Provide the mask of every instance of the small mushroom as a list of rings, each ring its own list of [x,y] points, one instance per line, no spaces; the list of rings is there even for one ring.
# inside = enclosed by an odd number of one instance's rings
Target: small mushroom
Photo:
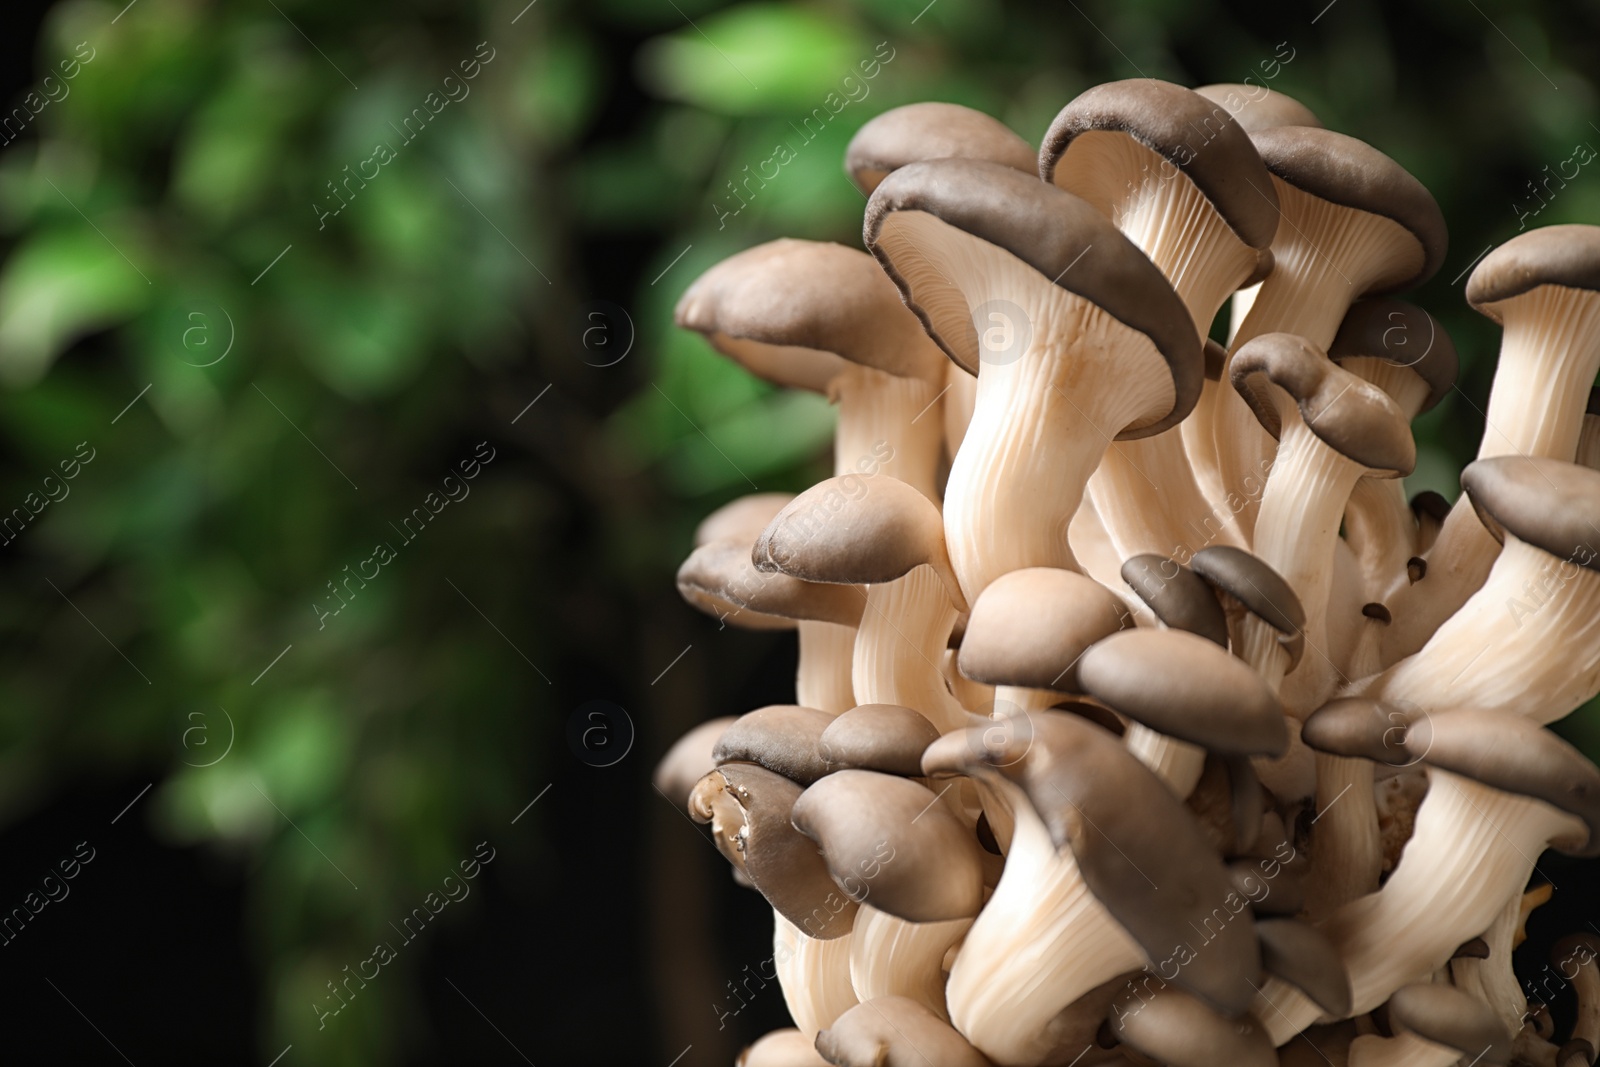
[[[921,754],[939,735],[932,723],[923,715],[911,708],[887,704],[867,704],[850,709],[831,721],[823,731],[818,741],[818,752],[829,769],[859,769],[911,777],[921,776]]]
[[[1600,962],[1600,939],[1586,931],[1559,939],[1552,948],[1551,960],[1572,983],[1577,1005],[1576,1018],[1570,1037],[1558,1054],[1558,1067],[1592,1067],[1600,1041]]]
[[[965,713],[945,685],[940,663],[958,614],[965,606],[944,545],[944,527],[937,507],[906,483],[888,478],[852,482],[848,477],[826,480],[799,495],[775,517],[751,550],[756,568],[766,573],[777,572],[816,583],[866,584],[865,603],[854,648],[853,685],[857,703],[894,703],[917,710],[942,730],[965,725]]]
[[[908,996],[941,1018],[946,1017],[943,962],[948,952],[967,932],[984,899],[984,855],[972,831],[939,803],[937,794],[909,779],[861,770],[841,770],[805,790],[791,813],[795,827],[817,843],[836,884],[860,906],[852,932],[851,977],[856,996],[862,1001],[890,995]]]
[[[848,1011],[817,1036],[816,1047],[827,1063],[841,1067],[991,1067],[991,1063],[946,1022],[915,1001],[905,997],[887,996],[865,1001]]]
[[[1121,576],[1164,627],[1196,634],[1226,649],[1230,645],[1227,618],[1210,585],[1188,568],[1174,560],[1153,554],[1131,556],[1121,567]]]
[[[1174,425],[1193,408],[1203,375],[1201,345],[1184,306],[1157,268],[1088,203],[1000,164],[947,159],[911,164],[886,177],[868,202],[864,240],[933,336],[951,357],[979,376],[973,421],[951,467],[944,504],[947,544],[963,593],[970,602],[998,575],[1028,566],[1075,566],[1062,532],[1078,507],[1085,485],[1112,438],[1150,436]]]
[[[1404,986],[1389,999],[1387,1017],[1396,1036],[1388,1038],[1373,1035],[1357,1036],[1350,1046],[1349,1067],[1448,1067],[1462,1060],[1491,1067],[1504,1067],[1512,1060],[1512,1039],[1488,1006],[1468,994],[1445,984],[1422,983]]]
[[[813,1040],[797,1029],[790,1028],[770,1032],[743,1050],[735,1063],[735,1067],[827,1067],[827,1063],[815,1049]]]
[[[1473,307],[1503,327],[1499,357],[1485,417],[1486,425],[1477,459],[1513,456],[1575,461],[1589,392],[1600,369],[1600,226],[1562,225],[1536,229],[1513,238],[1483,258],[1468,277],[1466,295]],[[1391,663],[1414,651],[1484,583],[1498,549],[1465,500],[1459,500],[1427,556],[1427,578],[1399,592],[1390,605],[1398,623],[1384,638],[1384,663]]]
[[[1317,753],[1316,817],[1312,825],[1311,874],[1308,884],[1307,912],[1318,918],[1351,900],[1377,890],[1382,867],[1383,851],[1375,788],[1375,761],[1391,762],[1398,751],[1383,744],[1403,733],[1404,718],[1397,710],[1367,699],[1347,698],[1330,702],[1308,717],[1301,732],[1302,740]]]
[[[717,765],[732,762],[757,764],[802,786],[807,786],[829,773],[832,769],[819,752],[819,743],[824,730],[834,721],[834,717],[817,709],[794,705],[771,705],[747,713],[737,719],[722,732],[713,749],[713,756]]]
[[[1139,987],[1122,995],[1112,1006],[1110,1014],[1112,1032],[1120,1042],[1170,1067],[1278,1067],[1277,1053],[1265,1030],[1251,1017],[1229,1018],[1187,991],[1163,984],[1152,991]]]
[[[1135,629],[1109,635],[1084,651],[1078,665],[1078,681],[1084,692],[1130,720],[1125,738],[1129,751],[1161,778],[1180,799],[1188,796],[1199,779],[1207,750],[1230,756],[1282,756],[1289,740],[1282,706],[1261,677],[1242,662],[1202,637],[1176,630]]]
[[[1232,891],[1228,874],[1182,803],[1110,733],[1081,718],[1055,711],[1017,716],[1017,727],[1001,738],[986,737],[982,726],[945,735],[923,755],[928,775],[966,774],[981,777],[1011,797],[1016,825],[1001,880],[969,932],[950,972],[947,999],[953,1023],[977,1048],[1001,1065],[1035,1064],[1056,1045],[1051,1022],[1062,1010],[1115,976],[1185,953],[1174,982],[1225,1014],[1238,1014],[1250,1001],[1260,956],[1246,906],[1236,915],[1225,905]]]
[[[713,751],[718,739],[726,728],[737,720],[733,717],[720,717],[698,724],[675,742],[657,764],[652,779],[653,787],[678,809],[685,810],[691,793],[696,783],[715,768],[716,762]]]

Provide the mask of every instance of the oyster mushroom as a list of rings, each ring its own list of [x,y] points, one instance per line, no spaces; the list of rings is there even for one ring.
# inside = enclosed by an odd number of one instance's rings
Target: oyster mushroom
[[[953,463],[945,492],[944,517],[952,564],[969,602],[1000,574],[1027,566],[1075,567],[1062,532],[1079,506],[1085,485],[1112,438],[1150,436],[1178,423],[1194,405],[1203,375],[1201,345],[1182,302],[1155,266],[1090,204],[1000,164],[950,159],[909,164],[884,179],[868,203],[864,240],[946,353],[979,376],[972,423]],[[1012,333],[996,348],[990,316],[1005,320]]]
[[[1350,1045],[1349,1067],[1446,1067],[1464,1060],[1492,1067],[1506,1067],[1512,1055],[1511,1039],[1489,1007],[1470,995],[1448,985],[1423,983],[1406,986],[1396,991],[1388,1003],[1388,1020],[1396,1035],[1388,1039],[1374,1035],[1357,1036]]]
[[[905,997],[887,996],[863,1002],[843,1015],[817,1037],[816,1047],[827,1062],[838,1067],[991,1067],[990,1061],[968,1043],[954,1028],[922,1005]]]

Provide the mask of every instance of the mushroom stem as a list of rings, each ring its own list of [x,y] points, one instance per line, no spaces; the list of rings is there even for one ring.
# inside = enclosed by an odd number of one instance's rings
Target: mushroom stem
[[[1414,1034],[1404,1033],[1388,1039],[1375,1034],[1359,1035],[1351,1042],[1347,1067],[1448,1067],[1471,1057],[1464,1057],[1460,1051],[1449,1046],[1426,1040]]]
[[[1493,1010],[1508,1033],[1514,1035],[1522,1029],[1528,1013],[1528,1001],[1513,969],[1514,937],[1522,921],[1522,896],[1519,891],[1508,898],[1494,920],[1482,934],[1488,953],[1485,958],[1456,958],[1449,963],[1454,984],[1486,1004]]]
[[[937,481],[943,433],[940,413],[930,410],[941,390],[919,379],[898,377],[872,368],[851,364],[830,385],[830,396],[838,405],[834,470],[836,476],[855,474],[883,474],[907,482],[937,504],[939,498]]]
[[[1347,902],[1377,890],[1383,859],[1375,791],[1375,765],[1369,760],[1319,752],[1315,754],[1317,816],[1312,826],[1311,873],[1308,879],[1306,913],[1314,918],[1326,915]]]
[[[941,733],[967,726],[967,716],[946,685],[940,665],[958,613],[945,586],[930,565],[919,565],[899,579],[867,586],[866,605],[856,636],[853,659],[855,704],[897,704],[921,712]]]
[[[1352,490],[1344,514],[1346,538],[1359,563],[1364,600],[1381,602],[1398,582],[1406,580],[1406,564],[1417,552],[1417,523],[1405,496],[1404,483],[1402,479],[1362,477]]]
[[[1070,849],[1057,849],[1044,823],[1020,794],[1014,798],[1014,829],[1005,869],[991,899],[974,922],[952,968],[946,992],[952,1021],[971,1043],[1001,1067],[1040,1064],[1054,1048],[1050,1025],[1063,1009],[1100,984],[1147,963],[1144,953],[1085,885]]]
[[[1126,725],[1124,740],[1129,751],[1168,785],[1179,798],[1186,798],[1192,793],[1203,772],[1206,753],[1204,748],[1160,733],[1130,719]]]
[[[1495,789],[1436,767],[1429,769],[1430,789],[1417,814],[1415,831],[1400,864],[1381,890],[1348,903],[1318,925],[1339,949],[1351,979],[1353,1016],[1373,1010],[1402,985],[1425,979],[1450,959],[1464,930],[1486,930],[1504,904],[1522,890],[1545,843],[1571,830],[1576,818],[1538,800]],[[1277,978],[1267,978],[1252,1010],[1280,1045],[1318,1019],[1321,1010],[1302,993]]]
[[[796,699],[801,706],[813,707],[837,715],[855,706],[852,678],[852,660],[857,634],[854,628],[834,623],[799,619],[797,624],[799,653],[796,677]]]
[[[944,960],[949,950],[963,938],[974,920],[968,918],[922,923],[910,922],[864,904],[860,908],[850,936],[850,977],[856,996],[862,1003],[880,996],[903,996],[918,1002],[946,1021]]]
[[[1362,685],[1362,694],[1417,714],[1453,707],[1503,708],[1547,724],[1564,716],[1600,691],[1600,575],[1580,565],[1584,561],[1560,559],[1509,535],[1485,585],[1418,651]]]
[[[817,1032],[829,1026],[858,1001],[851,983],[850,963],[852,934],[826,940],[811,938],[774,909],[774,964],[787,1007],[798,1029],[814,1042]]]
[[[1517,298],[1526,311],[1507,317],[1478,459],[1515,455],[1575,460],[1583,427],[1584,405],[1573,398],[1587,397],[1600,363],[1600,351],[1592,340],[1600,330],[1600,304],[1589,291],[1545,284]],[[1416,650],[1483,585],[1500,548],[1479,521],[1465,493],[1457,501],[1428,554],[1426,578],[1412,586],[1398,588],[1390,604],[1396,621],[1384,641],[1384,663],[1393,663]]]
[[[1152,552],[1184,560],[1211,543],[1240,543],[1231,525],[1231,512],[1224,504],[1213,505],[1200,489],[1176,428],[1150,438],[1112,443],[1088,484],[1095,508],[1120,559]]]

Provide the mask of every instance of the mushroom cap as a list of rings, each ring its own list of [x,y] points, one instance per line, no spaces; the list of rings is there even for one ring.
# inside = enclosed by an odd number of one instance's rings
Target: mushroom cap
[[[1458,709],[1421,715],[1406,729],[1403,744],[1407,755],[1430,766],[1477,781],[1495,790],[1536,799],[1580,819],[1585,829],[1575,837],[1562,837],[1549,843],[1553,847],[1578,857],[1600,855],[1600,769],[1569,743],[1531,719],[1505,712],[1474,709]]]
[[[1600,571],[1600,471],[1555,459],[1543,457],[1503,456],[1471,462],[1463,471],[1460,479],[1482,524],[1502,543],[1507,534],[1576,566]]]
[[[1076,692],[1075,667],[1089,645],[1132,624],[1127,609],[1111,591],[1090,578],[1069,570],[1039,567],[1005,573],[984,589],[974,604],[957,659],[961,674],[980,683]]]
[[[813,1042],[798,1029],[788,1028],[770,1032],[742,1051],[735,1062],[735,1067],[826,1067],[827,1063],[815,1049]]]
[[[942,382],[944,361],[868,255],[839,244],[785,238],[762,244],[725,259],[702,274],[682,295],[674,312],[677,325],[704,334],[714,347],[758,376],[779,385],[827,394],[830,384],[853,363],[900,377]]]
[[[1358,296],[1373,295],[1414,287],[1430,279],[1442,263],[1448,246],[1447,226],[1436,201],[1421,183],[1389,157],[1361,140],[1324,129],[1301,126],[1277,126],[1254,131],[1250,135],[1267,169],[1289,185],[1331,203],[1391,219],[1417,239],[1417,255],[1406,263],[1396,263]]]
[[[1140,554],[1125,560],[1120,571],[1122,578],[1165,627],[1196,634],[1227,649],[1229,642],[1229,633],[1225,613],[1208,583],[1176,561],[1156,554]]]
[[[1277,572],[1258,557],[1242,549],[1226,545],[1212,545],[1194,554],[1188,565],[1193,572],[1240,603],[1250,612],[1278,631],[1280,643],[1288,653],[1290,671],[1299,662],[1304,646],[1305,613],[1297,595]]]
[[[858,189],[869,197],[886,176],[904,165],[929,159],[960,158],[987,160],[1033,174],[1037,157],[1029,143],[999,120],[977,110],[953,103],[921,102],[898,107],[882,113],[865,123],[853,136],[845,151],[844,169]]]
[[[842,936],[851,930],[857,904],[841,896],[817,847],[790,823],[791,812],[802,791],[799,784],[753,763],[729,763],[716,768],[697,783],[689,799],[688,812],[696,822],[712,824],[713,838],[719,850],[786,919],[810,937],[825,941]]]
[[[744,543],[723,540],[703,545],[691,554],[676,574],[679,593],[691,604],[709,613],[722,614],[718,605],[726,604],[745,609],[759,617],[753,620],[739,612],[729,617],[739,623],[761,622],[761,617],[774,618],[775,623],[751,628],[777,628],[787,625],[782,620],[809,620],[830,622],[853,627],[860,623],[864,599],[859,590],[805,581],[785,574],[759,571]]]
[[[1194,92],[1227,108],[1235,121],[1248,133],[1279,126],[1299,126],[1320,128],[1324,125],[1310,109],[1290,96],[1264,87],[1233,83],[1216,83],[1197,87]]]
[[[1059,712],[1019,713],[1015,729],[992,731],[993,723],[944,734],[923,756],[923,770],[929,777],[962,774],[1006,780],[1022,790],[1059,848],[1070,848],[1086,885],[1113,917],[1154,960],[1167,957],[1176,945],[1187,943],[1232,889],[1231,878],[1192,814],[1161,779],[1141,763],[1114,735],[1082,718]],[[1233,917],[1179,972],[1174,981],[1226,1015],[1238,1016],[1251,1004],[1260,967],[1259,948],[1248,913]]]
[[[882,703],[862,705],[849,709],[833,719],[822,732],[818,742],[818,751],[830,769],[859,769],[911,777],[921,776],[921,756],[923,751],[939,737],[938,731],[924,715],[908,707]]]
[[[1252,338],[1236,352],[1229,373],[1233,386],[1251,407],[1259,422],[1275,438],[1282,436],[1281,413],[1273,387],[1292,397],[1307,428],[1329,447],[1380,477],[1407,475],[1415,468],[1416,452],[1407,417],[1386,392],[1331,361],[1319,348],[1299,336],[1286,333],[1269,333]]]
[[[1359,758],[1390,765],[1404,765],[1408,759],[1404,743],[1408,718],[1397,709],[1367,698],[1342,698],[1328,703],[1312,712],[1301,726],[1301,737],[1305,744],[1316,751],[1348,758]]]
[[[764,492],[744,495],[726,504],[707,515],[696,529],[694,537],[695,548],[723,539],[749,544],[753,542],[776,514],[793,499],[794,493]]]
[[[1600,227],[1582,224],[1563,224],[1537,228],[1512,238],[1485,256],[1474,269],[1467,282],[1466,298],[1474,308],[1497,322],[1503,322],[1501,310],[1495,306],[1499,302],[1528,292],[1543,285],[1552,285],[1600,292]]]
[[[675,741],[657,764],[652,777],[653,787],[681,810],[685,808],[691,791],[700,779],[715,768],[716,762],[713,751],[722,732],[736,720],[731,716],[712,719],[698,724]]]
[[[1352,993],[1349,978],[1340,953],[1327,936],[1315,927],[1292,918],[1257,920],[1256,930],[1261,942],[1263,970],[1299,988],[1330,1016],[1340,1019],[1350,1014],[1352,1004]]]
[[[1356,302],[1347,314],[1328,350],[1328,356],[1336,362],[1352,357],[1381,358],[1394,365],[1409,368],[1428,384],[1429,392],[1418,413],[1433,409],[1455,384],[1459,365],[1457,352],[1449,336],[1433,316],[1420,307],[1392,298],[1371,298]]]
[[[1393,994],[1388,1002],[1388,1017],[1392,1028],[1399,1032],[1409,1032],[1420,1038],[1455,1050],[1477,1062],[1502,1067],[1509,1062],[1512,1054],[1512,1041],[1494,1009],[1467,992],[1450,985],[1430,983],[1417,983],[1402,987]]]
[[[1277,195],[1267,171],[1247,132],[1230,116],[1227,107],[1174,83],[1146,78],[1107,82],[1087,89],[1060,111],[1046,133],[1039,155],[1038,168],[1041,178],[1080,195],[1076,176],[1067,158],[1075,139],[1090,132],[1123,133],[1157,154],[1192,181],[1242,243],[1259,250],[1270,246],[1279,224]]]
[[[1143,985],[1120,994],[1108,1013],[1112,1032],[1124,1043],[1160,1063],[1174,1067],[1278,1067],[1278,1057],[1271,1038],[1253,1017],[1227,1018],[1196,997],[1171,986],[1163,986],[1145,1000]]]
[[[770,705],[746,713],[725,729],[713,747],[713,757],[718,765],[731,762],[755,763],[804,786],[828,774],[832,769],[819,755],[819,738],[834,718],[825,711],[797,705]]]
[[[1180,630],[1141,628],[1113,634],[1086,649],[1078,666],[1078,681],[1085,692],[1116,711],[1160,733],[1224,754],[1282,756],[1289,742],[1282,705],[1264,680],[1244,662],[1205,638]]]
[[[1410,508],[1419,519],[1426,517],[1441,525],[1449,515],[1451,508],[1450,502],[1437,492],[1432,490],[1422,490],[1411,497]]]
[[[1041,285],[1053,284],[1092,303],[1125,326],[1147,338],[1173,374],[1174,406],[1135,423],[1118,435],[1120,440],[1149,436],[1175,425],[1191,412],[1200,393],[1204,366],[1201,346],[1188,310],[1159,269],[1104,216],[1078,197],[1004,165],[976,160],[943,159],[910,164],[889,175],[873,194],[864,217],[864,241],[933,338],[957,364],[976,375],[980,365],[978,337],[964,295],[938,272],[921,272],[915,287],[901,257],[923,258],[900,221],[909,216],[925,217],[1006,251],[1041,275]]]
[[[828,1063],[841,1067],[991,1067],[990,1062],[957,1031],[919,1002],[900,996],[884,996],[855,1005],[818,1033],[815,1047]]]
[[[795,828],[816,842],[835,881],[851,899],[911,922],[945,921],[976,916],[984,900],[983,853],[975,834],[938,801],[938,795],[909,778],[860,770],[840,770],[808,787],[794,804],[791,818]]]
[[[943,518],[937,506],[907,483],[888,476],[866,478],[846,474],[820,482],[799,495],[774,518],[756,542],[751,553],[755,568],[765,573],[779,572],[814,583],[876,584],[900,578],[919,565],[930,565],[943,581],[958,609],[966,607],[945,548]]]

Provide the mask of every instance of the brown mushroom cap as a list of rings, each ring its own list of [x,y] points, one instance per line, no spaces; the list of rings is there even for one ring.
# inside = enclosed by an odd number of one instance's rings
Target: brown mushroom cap
[[[945,921],[975,916],[984,901],[983,853],[975,835],[938,801],[938,794],[907,778],[861,770],[840,770],[808,787],[794,804],[791,818],[795,828],[816,842],[835,881],[851,899],[911,922]]]
[[[714,769],[716,762],[713,751],[718,739],[726,728],[736,721],[733,717],[720,717],[700,723],[682,736],[670,747],[657,764],[652,777],[653,787],[681,810],[686,807],[690,793],[701,778]]]
[[[840,1067],[991,1067],[990,1062],[950,1025],[917,1001],[898,996],[878,997],[850,1008],[817,1036],[816,1049],[829,1063]]]
[[[1351,357],[1374,357],[1410,369],[1428,385],[1429,392],[1418,413],[1432,409],[1456,383],[1459,361],[1453,342],[1440,324],[1424,309],[1393,298],[1373,298],[1357,302],[1346,315],[1327,353],[1336,363]]]
[[[749,544],[753,542],[776,514],[793,499],[793,493],[765,492],[745,495],[734,500],[710,513],[697,527],[694,537],[695,548],[717,541],[728,540]]]
[[[818,751],[830,769],[860,769],[911,777],[921,776],[921,753],[939,737],[938,731],[926,717],[911,708],[890,704],[865,704],[848,710],[833,719],[822,732],[818,742]]]
[[[1311,713],[1301,726],[1301,737],[1307,746],[1317,751],[1348,758],[1360,758],[1391,765],[1404,765],[1408,760],[1404,742],[1408,718],[1390,706],[1364,698],[1344,698],[1329,702]]]
[[[1075,667],[1087,646],[1131,624],[1127,609],[1112,592],[1084,575],[1058,568],[1025,568],[1002,575],[985,588],[974,603],[957,662],[964,676],[986,684],[1018,686],[1076,692]]]
[[[757,375],[779,385],[826,393],[830,384],[853,363],[897,376],[942,383],[945,363],[870,257],[858,250],[831,243],[781,239],[746,250],[718,263],[699,277],[681,297],[674,314],[677,325],[704,334],[713,346]]]
[[[1038,170],[1042,179],[1084,196],[1067,157],[1076,139],[1091,133],[1123,133],[1163,158],[1196,185],[1243,244],[1262,250],[1271,244],[1279,223],[1277,196],[1267,172],[1246,131],[1233,120],[1226,107],[1179,85],[1147,78],[1102,83],[1083,92],[1059,112],[1045,136],[1039,155]]]
[[[1398,263],[1357,296],[1374,295],[1414,287],[1430,279],[1442,263],[1448,246],[1447,228],[1440,209],[1430,193],[1394,160],[1358,139],[1324,129],[1299,126],[1280,126],[1256,130],[1250,135],[1267,169],[1286,183],[1330,203],[1389,218],[1410,233],[1417,241],[1417,255],[1407,263]]]
[[[770,1032],[742,1051],[735,1062],[735,1067],[826,1067],[827,1063],[815,1049],[813,1042],[797,1029],[789,1028]]]
[[[1282,435],[1282,415],[1273,386],[1293,399],[1306,426],[1329,447],[1380,476],[1408,475],[1415,467],[1415,447],[1406,415],[1384,391],[1330,361],[1320,349],[1298,336],[1286,333],[1269,333],[1252,338],[1235,353],[1229,374],[1233,385],[1249,405],[1262,425],[1275,439]]]
[[[1460,477],[1481,522],[1502,543],[1507,534],[1576,566],[1600,571],[1600,471],[1555,459],[1540,457],[1504,456],[1471,462]]]
[[[1149,994],[1142,984],[1121,993],[1110,1009],[1111,1030],[1121,1042],[1169,1067],[1278,1067],[1278,1056],[1269,1035],[1252,1016],[1228,1019],[1193,995],[1168,985]]]
[[[978,336],[963,294],[937,272],[918,273],[915,287],[901,260],[923,256],[907,236],[906,219],[930,220],[1006,251],[1037,271],[1043,285],[1056,285],[1092,303],[1151,343],[1174,377],[1174,405],[1120,432],[1121,440],[1149,436],[1175,425],[1193,409],[1202,388],[1203,358],[1198,336],[1185,305],[1155,265],[1091,205],[1033,176],[999,164],[972,160],[945,159],[908,164],[885,179],[868,202],[863,239],[934,339],[964,370],[979,372]]]
[[[1388,1002],[1388,1016],[1391,1026],[1398,1032],[1409,1032],[1422,1039],[1456,1050],[1477,1063],[1502,1067],[1509,1062],[1512,1054],[1512,1042],[1494,1009],[1475,997],[1453,986],[1431,983],[1419,983],[1405,986],[1395,992]]]
[[[1264,680],[1250,666],[1210,641],[1185,631],[1141,628],[1110,635],[1084,652],[1077,671],[1082,690],[1116,711],[1160,733],[1224,754],[1282,756],[1289,743],[1283,707]]]
[[[723,616],[730,604],[733,612],[728,619],[749,628],[786,628],[796,619],[830,622],[852,627],[859,624],[864,600],[859,590],[805,581],[781,573],[763,572],[753,562],[746,542],[716,541],[695,549],[676,574],[679,592],[689,603],[711,615]]]
[[[1256,930],[1261,942],[1262,960],[1264,970],[1301,990],[1329,1015],[1335,1018],[1345,1017],[1351,1012],[1352,994],[1349,978],[1339,951],[1323,933],[1309,924],[1290,918],[1258,920]]]
[[[900,578],[919,565],[930,565],[941,578],[958,608],[966,606],[945,550],[943,517],[936,506],[911,485],[894,478],[847,475],[822,481],[794,498],[772,521],[757,541],[751,553],[756,568],[765,573],[779,572],[814,583],[876,584]]]
[[[1193,572],[1235,600],[1278,632],[1280,642],[1288,653],[1290,671],[1299,662],[1304,646],[1305,613],[1298,597],[1284,579],[1272,568],[1253,554],[1233,546],[1212,545],[1194,554],[1188,565]]]
[[[958,774],[1004,778],[1023,790],[1059,848],[1070,848],[1087,887],[1152,959],[1168,958],[1175,946],[1189,942],[1213,910],[1224,903],[1232,889],[1230,876],[1192,815],[1159,777],[1137,760],[1116,736],[1077,716],[1049,711],[1016,715],[1022,721],[996,744],[981,725],[945,734],[923,754],[923,771],[931,777]],[[1244,1013],[1256,993],[1251,983],[1260,971],[1259,947],[1248,914],[1230,920],[1179,972],[1174,982],[1230,1017]]]
[[[1225,107],[1240,126],[1248,133],[1279,126],[1300,126],[1321,128],[1323,124],[1309,108],[1293,98],[1265,87],[1234,83],[1217,83],[1198,87],[1194,92]]]
[[[1467,280],[1466,297],[1473,307],[1498,323],[1503,316],[1494,305],[1544,285],[1600,291],[1600,227],[1581,224],[1564,224],[1539,228],[1516,236],[1492,251],[1479,262]]]
[[[1586,828],[1574,838],[1563,838],[1550,842],[1552,847],[1577,856],[1600,855],[1600,770],[1573,746],[1535,721],[1514,714],[1476,709],[1458,709],[1421,715],[1406,729],[1403,745],[1410,758],[1476,781],[1499,791],[1532,798],[1575,816]]]
[[[956,103],[923,102],[896,107],[871,119],[858,130],[845,150],[844,169],[862,194],[870,196],[887,175],[907,164],[930,159],[961,158],[988,160],[1030,174],[1036,169],[1036,155],[1029,143],[996,118]]]
[[[688,801],[688,812],[698,822],[711,824],[716,847],[785,918],[810,937],[824,941],[842,936],[851,930],[857,904],[841,895],[815,845],[790,823],[790,814],[802,791],[800,786],[779,774],[750,763],[728,763],[710,772],[696,784]]]
[[[720,736],[713,750],[715,763],[745,762],[758,764],[803,786],[810,784],[833,770],[819,755],[819,738],[834,718],[825,711],[797,705],[770,705],[752,711],[736,719]]]
[[[1140,554],[1127,559],[1119,570],[1123,579],[1166,627],[1194,633],[1227,649],[1229,642],[1229,632],[1225,613],[1208,583],[1176,561],[1154,554]]]

